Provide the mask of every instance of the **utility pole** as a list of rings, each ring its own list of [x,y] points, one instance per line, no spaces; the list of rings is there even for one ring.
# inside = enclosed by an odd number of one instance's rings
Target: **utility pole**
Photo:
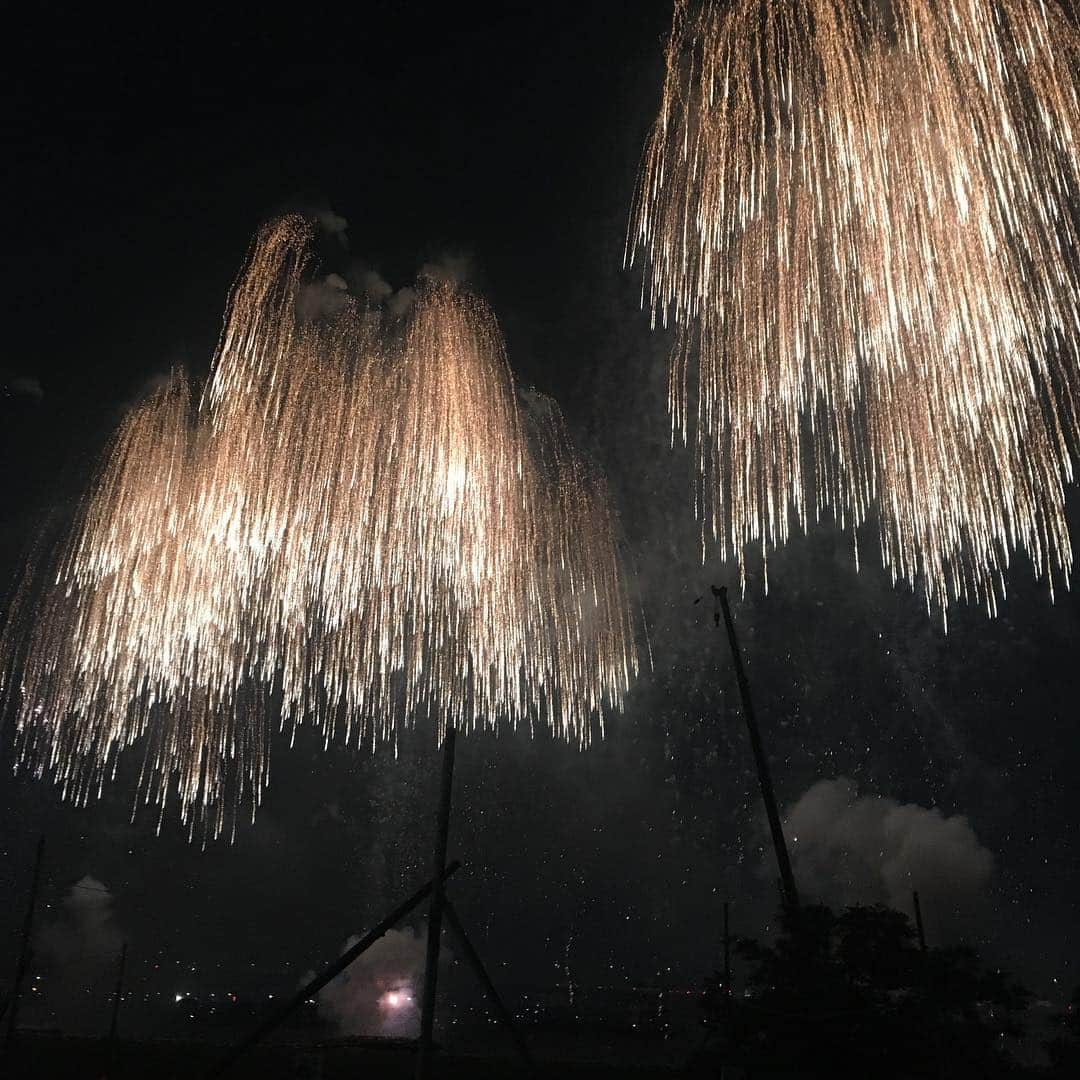
[[[923,991],[928,1005],[933,1008],[932,1002],[934,987],[934,980],[927,954],[927,948],[919,894],[916,889],[912,894],[918,942],[922,957],[920,976]],[[931,1028],[932,1034],[930,1040],[936,1060],[938,1078],[945,1080],[947,1073],[943,1051],[943,1035],[941,1030]]]
[[[723,615],[742,703],[744,716],[747,724],[779,871],[784,901],[789,908],[797,908],[799,904],[798,894],[783,833],[767,758],[765,753],[752,702],[749,684],[744,669],[727,596],[727,588],[712,586],[713,595],[718,599]],[[715,622],[719,625],[719,612]]]
[[[117,976],[113,1000],[113,1004],[109,1036],[111,1042],[115,1042],[118,1032],[118,1020],[122,998],[124,977],[126,961],[127,944],[123,943],[119,958]]]
[[[432,889],[427,931],[425,974],[422,999],[421,1030],[415,1072],[416,1080],[429,1080],[431,1072],[432,1044],[442,921],[445,902],[444,878],[453,781],[456,729],[448,727],[444,735],[441,787],[437,818],[433,860]]]
[[[731,981],[730,947],[729,924],[729,902],[725,901],[723,907],[723,922],[724,930],[723,939],[724,961],[724,981],[725,995],[728,999],[732,996]]]
[[[913,890],[913,901],[917,933],[919,945],[921,952],[925,954],[927,949],[919,895],[918,890]]]
[[[31,939],[33,924],[33,919],[39,888],[45,838],[43,833],[39,839],[37,846],[29,900],[23,925],[20,952],[8,1010],[4,1047],[5,1055],[10,1053],[16,1030],[17,1017],[23,984],[31,955]]]
[[[118,1022],[121,1005],[126,961],[127,943],[125,942],[120,950],[117,972],[117,976],[113,998],[110,1027],[108,1040],[107,1077],[114,1074],[116,1069],[118,1026]]]

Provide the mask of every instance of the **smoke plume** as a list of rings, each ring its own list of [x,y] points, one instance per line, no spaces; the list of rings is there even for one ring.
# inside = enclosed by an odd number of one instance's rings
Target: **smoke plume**
[[[31,376],[16,376],[6,380],[6,391],[9,396],[27,398],[39,403],[44,397],[44,390],[39,378]]]
[[[55,964],[64,965],[103,956],[112,964],[123,943],[123,934],[115,918],[113,895],[103,882],[87,874],[73,885],[61,903],[58,917],[44,923],[39,937],[38,950],[43,957]]]
[[[41,974],[40,990],[34,993],[49,1016],[47,1022],[69,1032],[101,1031],[107,1015],[113,977],[125,936],[116,918],[113,893],[98,878],[87,875],[71,886],[54,915],[43,920],[35,941],[35,970]]]
[[[944,816],[939,809],[901,803],[889,797],[859,795],[853,781],[843,777],[814,784],[795,803],[788,814],[785,827],[799,889],[810,897],[837,907],[843,904],[882,902],[904,912],[911,912],[913,890],[918,890],[931,944],[943,944],[943,938],[960,935],[980,908],[993,868],[993,855],[981,843],[964,815]]]
[[[349,302],[348,283],[336,273],[331,273],[302,287],[297,298],[297,312],[300,320],[306,322],[326,316],[333,316],[342,312]]]
[[[313,211],[322,230],[328,234],[339,237],[345,244],[345,236],[348,226],[348,220],[327,207]]]
[[[465,255],[446,253],[433,260],[424,263],[419,270],[419,277],[427,279],[438,284],[461,285],[468,281],[472,275],[471,259]]]
[[[425,959],[426,930],[406,927],[399,930],[391,929],[319,994],[319,1005],[322,1012],[337,1024],[342,1034],[411,1037],[418,1035],[420,1018],[419,1007]],[[359,939],[352,935],[342,946],[343,953]],[[447,960],[447,951],[444,944],[442,958]]]

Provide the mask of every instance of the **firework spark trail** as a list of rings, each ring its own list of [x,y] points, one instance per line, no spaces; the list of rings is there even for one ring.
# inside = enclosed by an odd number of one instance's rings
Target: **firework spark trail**
[[[608,710],[619,708],[637,667],[634,634],[613,520],[602,479],[572,451],[557,410],[550,406],[530,421],[519,408],[500,332],[485,303],[448,285],[422,282],[404,328],[393,327],[345,297],[335,313],[305,319],[298,298],[313,272],[311,223],[291,216],[264,227],[232,292],[211,376],[199,403],[178,374],[124,419],[40,601],[5,631],[4,661],[17,709],[17,741],[22,761],[57,778],[67,796],[85,803],[115,771],[118,755],[141,739],[146,743],[138,797],[164,810],[175,794],[191,833],[228,831],[245,805],[253,814],[269,778],[271,714],[292,731],[302,721],[320,724],[328,744],[343,723],[345,739],[392,740],[399,726],[424,718],[461,727],[546,724],[566,739],[584,745]]]
[[[646,151],[628,237],[628,259],[644,254],[644,298],[656,319],[677,324],[669,394],[675,433],[693,438],[700,475],[697,500],[705,531],[743,570],[748,544],[766,551],[828,510],[852,532],[875,512],[883,562],[893,575],[923,589],[928,607],[966,598],[995,609],[1012,552],[1023,548],[1039,576],[1068,578],[1073,561],[1063,506],[1077,437],[1077,227],[1080,37],[1071,15],[1038,0],[806,0],[679,3],[669,45],[661,111]]]

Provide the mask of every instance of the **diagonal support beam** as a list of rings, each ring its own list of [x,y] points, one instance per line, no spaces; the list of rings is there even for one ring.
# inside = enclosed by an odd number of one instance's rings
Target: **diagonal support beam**
[[[509,1032],[530,1077],[536,1078],[535,1063],[523,1036],[512,1015],[500,997],[479,955],[473,946],[450,900],[445,898],[443,912],[446,923],[457,938],[465,956],[481,983],[491,1006],[496,1016]]]

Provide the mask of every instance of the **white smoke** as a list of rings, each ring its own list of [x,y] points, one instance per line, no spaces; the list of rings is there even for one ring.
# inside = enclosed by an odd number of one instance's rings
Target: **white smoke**
[[[39,379],[32,376],[15,376],[7,381],[7,389],[10,395],[40,401],[44,398],[44,390]]]
[[[395,318],[403,318],[409,311],[415,302],[417,295],[416,290],[407,286],[396,291],[386,299],[386,307],[389,314]]]
[[[392,929],[376,942],[339,976],[321,991],[318,998],[320,1010],[337,1024],[342,1034],[414,1037],[419,1033],[420,1001],[426,950],[426,931],[406,927],[400,930]],[[353,935],[342,946],[343,953],[360,939]],[[449,958],[445,944],[441,948],[442,960]]]
[[[303,286],[297,298],[297,314],[301,320],[309,321],[325,316],[332,316],[340,313],[349,302],[348,286],[345,280],[336,273],[329,273],[326,277]]]
[[[47,1022],[69,1032],[100,1031],[107,1013],[119,956],[125,937],[116,917],[113,894],[103,882],[88,874],[72,885],[54,913],[44,918],[34,940],[34,968],[44,974],[39,1004],[48,1010]]]
[[[471,261],[468,256],[445,254],[436,259],[425,263],[420,267],[419,276],[440,284],[461,285],[471,277]]]
[[[943,944],[943,939],[968,927],[982,903],[993,868],[993,854],[981,844],[965,815],[944,816],[939,809],[900,803],[893,798],[858,794],[855,784],[846,777],[816,782],[794,803],[784,823],[799,891],[837,908],[843,904],[881,902],[910,914],[913,890],[918,890],[931,944]]]
[[[329,209],[319,209],[313,212],[323,231],[331,235],[340,236],[344,241],[344,234],[348,227],[347,219]]]
[[[123,943],[123,934],[115,918],[113,894],[100,880],[88,875],[74,884],[61,902],[58,915],[51,920],[45,921],[38,936],[37,950],[45,959],[60,965],[104,959],[109,964],[113,964]]]
[[[555,400],[532,387],[519,387],[518,392],[518,400],[523,410],[529,417],[534,417],[543,425],[555,420],[560,419],[561,415],[558,405]]]
[[[403,318],[411,309],[416,300],[417,294],[415,287],[405,286],[396,290],[377,271],[355,262],[351,274],[355,287],[377,305],[383,306],[390,317],[396,319]],[[440,284],[461,285],[471,277],[471,261],[467,256],[447,254],[423,264],[418,271],[418,277]]]
[[[377,271],[367,268],[357,270],[356,275],[358,279],[360,288],[374,303],[380,304],[387,300],[393,293],[393,288]]]

